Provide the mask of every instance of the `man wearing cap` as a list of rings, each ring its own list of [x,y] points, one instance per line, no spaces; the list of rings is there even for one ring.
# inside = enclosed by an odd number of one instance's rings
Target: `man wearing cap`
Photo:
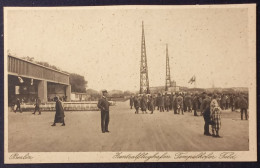
[[[109,132],[108,128],[109,120],[109,103],[107,99],[108,92],[106,91],[108,90],[103,90],[102,93],[103,95],[101,99],[99,99],[98,103],[97,107],[98,105],[98,107],[101,111],[101,125],[102,133]]]
[[[62,126],[65,126],[64,116],[65,118],[65,116],[63,107],[61,102],[58,97],[54,97],[54,101],[56,102],[56,107],[55,105],[56,110],[54,122],[51,126],[56,126],[56,123],[62,123],[61,127]]]
[[[201,111],[203,115],[205,123],[204,126],[204,135],[209,136],[211,136],[210,131],[209,133],[210,117],[210,105],[211,101],[210,97],[206,94],[206,92],[201,93],[203,94],[203,100],[201,106]]]

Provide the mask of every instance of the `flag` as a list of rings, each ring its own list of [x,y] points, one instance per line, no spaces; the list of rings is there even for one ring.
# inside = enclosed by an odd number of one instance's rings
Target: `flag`
[[[20,83],[24,83],[23,79],[22,78],[18,76],[19,81]]]
[[[192,84],[192,83],[196,81],[196,78],[194,74],[189,81],[188,83]]]
[[[31,79],[31,85],[33,85],[33,79]]]

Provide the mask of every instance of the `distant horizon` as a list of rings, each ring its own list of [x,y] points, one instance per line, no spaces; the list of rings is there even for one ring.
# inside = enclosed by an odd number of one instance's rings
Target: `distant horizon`
[[[243,89],[247,89],[250,87],[228,87],[224,88],[220,87],[208,88],[190,88],[186,87],[184,88],[193,89],[235,89],[233,88],[238,89],[239,88]],[[111,90],[107,90],[108,92],[111,91],[119,91],[126,92],[124,91],[135,92],[139,92],[139,90],[123,90],[117,89],[113,89]],[[90,90],[89,89],[100,92],[104,89],[98,90],[93,89],[91,88],[86,88],[86,90]],[[166,87],[164,86],[156,86],[159,87]],[[151,88],[150,86],[149,88]]]
[[[198,87],[194,88],[196,87],[182,86],[178,86],[178,85],[175,87],[184,87],[190,89],[214,89],[215,87],[215,89],[222,88],[220,89],[236,88],[248,88],[250,87],[243,86],[239,86],[223,87],[217,87],[215,86],[214,88],[212,87],[205,87],[207,88],[202,87]],[[140,90],[119,90],[115,88],[116,89],[110,89],[110,91],[116,90],[121,91],[128,91],[133,92],[137,92]],[[38,62],[38,60],[34,60],[34,62],[33,63],[38,64],[45,67],[55,70],[56,70],[56,69],[42,65],[36,62]],[[56,67],[60,69],[56,71],[65,72],[71,74],[75,73],[73,72],[71,73],[67,71],[63,70],[58,67]],[[8,55],[10,55],[14,57],[18,57],[18,58],[22,59],[25,57],[21,57],[14,55],[13,56],[10,52]],[[87,89],[91,89],[97,91],[101,92],[99,91],[104,90],[102,89],[98,90],[93,88],[90,88],[86,87],[86,91]],[[164,87],[166,86],[149,86],[149,88]],[[29,58],[33,58],[35,57],[31,57]],[[90,81],[85,80],[88,82]],[[80,75],[82,74],[77,74]],[[27,59],[26,61],[28,61]],[[29,62],[31,62],[30,60]],[[52,65],[51,63],[50,65]]]

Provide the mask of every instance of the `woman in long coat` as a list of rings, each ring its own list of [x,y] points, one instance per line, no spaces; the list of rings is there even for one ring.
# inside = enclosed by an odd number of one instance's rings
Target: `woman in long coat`
[[[63,107],[61,102],[57,96],[56,98],[55,96],[54,101],[56,101],[56,107],[55,105],[56,110],[54,122],[52,125],[52,126],[56,126],[56,123],[62,123],[61,127],[62,126],[65,126],[64,116],[65,118],[65,116]]]
[[[215,95],[213,95],[213,98],[210,104],[210,115],[212,127],[212,136],[215,137],[220,138],[219,133],[219,132],[221,125],[221,108],[220,108],[218,103],[216,99],[218,97]]]

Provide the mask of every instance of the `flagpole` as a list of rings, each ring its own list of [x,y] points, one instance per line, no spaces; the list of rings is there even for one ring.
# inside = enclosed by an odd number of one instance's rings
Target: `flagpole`
[[[196,83],[197,79],[196,81],[196,76],[194,74],[194,88],[198,87],[197,86]]]

